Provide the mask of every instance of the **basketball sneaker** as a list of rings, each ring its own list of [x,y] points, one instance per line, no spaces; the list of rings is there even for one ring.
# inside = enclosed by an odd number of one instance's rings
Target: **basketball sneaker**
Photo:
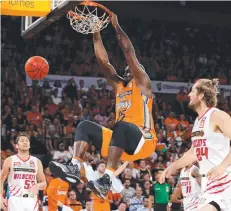
[[[97,196],[103,199],[106,199],[107,194],[111,187],[111,183],[110,178],[108,174],[104,174],[102,177],[94,181],[89,181],[88,184],[88,189],[89,189],[94,192]]]
[[[52,160],[49,164],[49,168],[51,172],[54,176],[59,178],[65,181],[73,184],[84,183],[83,179],[82,181],[81,179],[82,177],[81,172],[78,166],[79,165],[75,165],[71,163],[73,162],[69,162],[65,164],[63,164],[53,161]]]

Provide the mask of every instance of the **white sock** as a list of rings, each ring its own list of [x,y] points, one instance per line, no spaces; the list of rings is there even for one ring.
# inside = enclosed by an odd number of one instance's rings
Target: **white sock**
[[[109,175],[110,179],[110,180],[112,183],[111,189],[113,193],[118,193],[122,192],[122,191],[124,188],[120,180],[116,178],[116,175],[115,177],[114,172],[108,169],[106,169],[105,173]]]
[[[72,161],[71,161],[73,165],[78,165],[79,169],[81,168],[81,164],[79,160],[74,158],[72,158]]]
[[[95,181],[96,179],[96,175],[91,165],[89,165],[85,162],[83,162],[83,165],[85,169],[85,174],[87,175],[85,175],[88,181]]]

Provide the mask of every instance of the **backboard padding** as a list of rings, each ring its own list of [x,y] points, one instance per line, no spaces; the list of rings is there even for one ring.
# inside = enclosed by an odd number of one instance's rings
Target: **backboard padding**
[[[32,38],[41,31],[52,23],[59,19],[64,15],[66,15],[68,11],[72,9],[76,6],[77,6],[80,1],[67,0],[61,3],[52,10],[47,16],[39,18],[34,22],[32,22],[32,17],[23,17],[22,20],[22,26],[21,35],[23,38],[30,39]]]

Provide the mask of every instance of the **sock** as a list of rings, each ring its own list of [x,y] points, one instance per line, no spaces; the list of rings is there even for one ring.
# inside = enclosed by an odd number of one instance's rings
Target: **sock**
[[[83,162],[80,158],[76,157],[73,157],[71,162],[72,162],[73,165],[78,165],[79,169],[81,168],[81,162]]]
[[[85,175],[88,181],[95,181],[96,179],[96,175],[91,165],[89,165],[85,162],[83,162],[83,165],[85,169],[85,174],[87,175]]]
[[[112,183],[111,189],[113,193],[118,193],[123,192],[121,191],[125,188],[124,187],[119,179],[118,180],[114,174],[115,170],[107,168],[105,172],[105,173],[109,175],[110,179],[110,180]]]

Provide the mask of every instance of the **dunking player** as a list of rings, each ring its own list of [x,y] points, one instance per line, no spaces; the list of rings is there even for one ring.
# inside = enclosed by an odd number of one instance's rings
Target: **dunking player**
[[[231,161],[230,145],[231,133],[231,118],[227,113],[216,108],[217,102],[217,90],[218,80],[216,79],[211,80],[205,79],[199,79],[193,86],[189,95],[190,101],[188,106],[197,112],[198,116],[195,121],[192,133],[192,146],[190,150],[185,153],[183,157],[168,167],[164,172],[162,176],[162,181],[176,170],[192,163],[196,160],[198,160],[200,168],[200,173],[202,177],[201,184],[202,197],[199,202],[197,211],[218,211],[222,210],[229,211],[231,210],[231,167],[230,169]]]
[[[108,56],[101,39],[100,33],[95,33],[93,38],[94,44],[95,54],[99,64],[108,82],[116,90],[116,123],[113,131],[89,121],[84,121],[79,124],[76,130],[75,136],[74,153],[72,161],[72,165],[64,165],[54,162],[50,162],[50,168],[53,174],[69,182],[78,182],[81,178],[80,169],[85,153],[91,142],[101,151],[102,156],[108,157],[107,168],[103,177],[95,181],[90,181],[88,184],[89,188],[102,198],[104,199],[110,187],[111,180],[113,185],[113,173],[117,167],[119,160],[132,161],[149,157],[155,149],[156,143],[156,135],[152,115],[152,110],[153,96],[151,86],[151,82],[143,67],[138,61],[136,57],[135,51],[130,40],[118,23],[117,16],[113,13],[111,20],[113,26],[115,30],[118,41],[123,51],[128,65],[125,70],[123,79],[117,75],[116,71],[110,63]]]
[[[34,211],[38,210],[38,199],[37,195],[39,190],[44,190],[46,187],[46,181],[45,176],[43,172],[43,168],[42,164],[40,160],[34,157],[29,155],[30,143],[29,137],[25,134],[20,134],[16,140],[16,147],[18,150],[18,154],[11,156],[4,161],[1,173],[1,188],[3,188],[3,185],[6,179],[8,179],[8,205],[6,198],[5,200],[1,194],[1,208],[10,211],[20,211],[29,210]]]
[[[175,190],[171,197],[171,202],[177,202],[182,195],[183,197],[183,201],[184,211],[195,211],[198,206],[200,196],[201,192],[200,183],[201,185],[201,176],[199,172],[199,168],[196,166],[191,164],[182,169],[180,173],[180,178],[179,185]]]

